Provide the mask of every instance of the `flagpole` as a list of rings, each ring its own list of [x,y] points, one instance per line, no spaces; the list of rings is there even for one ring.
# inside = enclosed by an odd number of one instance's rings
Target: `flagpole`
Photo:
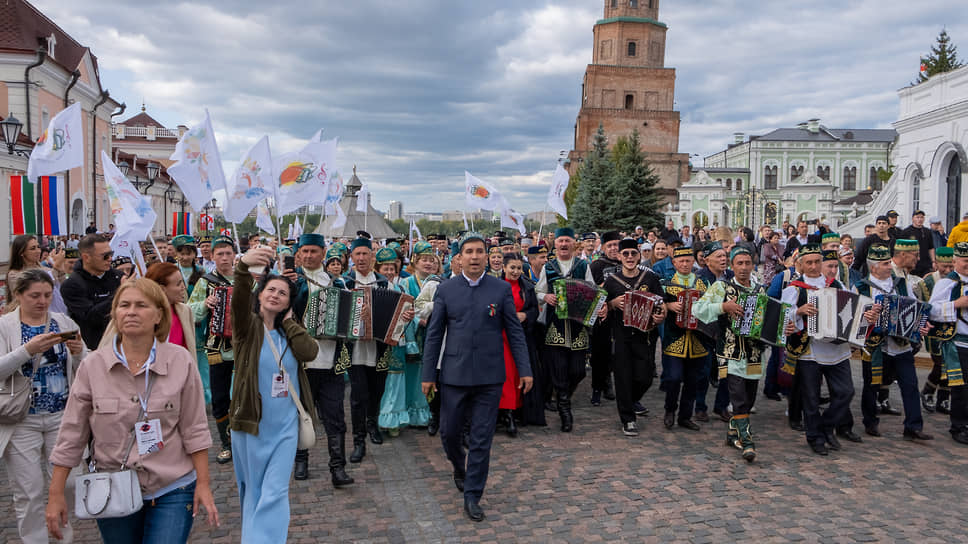
[[[161,257],[152,234],[149,231],[148,236],[156,255],[160,258]]]
[[[242,248],[238,236],[238,230],[237,226],[235,222],[231,222],[232,227],[232,231],[235,242],[239,252],[241,252]]]
[[[540,240],[543,227],[544,220],[546,216],[548,209],[547,203],[546,203],[539,220],[539,224],[538,239],[534,241],[536,245]]]

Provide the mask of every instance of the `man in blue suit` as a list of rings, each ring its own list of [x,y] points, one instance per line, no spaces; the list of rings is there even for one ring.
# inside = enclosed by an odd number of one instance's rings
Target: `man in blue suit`
[[[434,309],[429,322],[423,355],[422,388],[425,395],[437,390],[441,396],[441,437],[444,449],[454,468],[454,482],[464,494],[464,510],[472,521],[483,521],[484,513],[479,504],[487,478],[490,452],[505,375],[502,331],[506,333],[512,355],[520,377],[519,385],[526,394],[532,387],[532,376],[524,332],[516,314],[510,284],[485,273],[487,255],[484,237],[477,233],[466,233],[459,243],[459,253],[463,272],[439,284],[434,299]],[[464,421],[469,421],[470,429],[466,458],[461,438]]]

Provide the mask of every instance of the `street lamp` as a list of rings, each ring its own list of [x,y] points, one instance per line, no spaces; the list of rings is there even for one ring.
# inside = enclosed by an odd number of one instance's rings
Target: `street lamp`
[[[122,161],[121,163],[117,165],[119,170],[122,174],[123,176],[127,177],[130,171],[131,166],[130,165],[127,161]]]
[[[173,183],[172,181],[169,181],[168,186],[164,193],[163,198],[164,205],[165,225],[165,232],[168,233],[168,225],[167,221],[168,215],[168,203],[173,203],[176,192],[172,187]]]
[[[157,163],[149,162],[146,166],[146,170],[148,178],[148,183],[144,187],[143,193],[147,194],[148,190],[154,183],[160,171],[160,167]]]
[[[12,155],[14,152],[14,147],[22,130],[23,124],[11,114],[7,118],[0,122],[0,127],[2,127],[2,133],[8,149],[8,154]]]

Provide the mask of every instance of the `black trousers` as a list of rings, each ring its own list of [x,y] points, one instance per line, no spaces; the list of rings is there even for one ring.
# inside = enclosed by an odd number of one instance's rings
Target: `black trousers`
[[[333,369],[306,369],[307,376],[316,408],[318,417],[322,422],[327,436],[344,435],[346,430],[344,406],[345,390],[345,382],[343,374],[336,374]]]
[[[441,402],[441,440],[446,454],[456,471],[465,471],[464,496],[476,501],[481,498],[488,477],[490,453],[503,384],[471,386],[457,386],[439,383]],[[465,455],[461,437],[465,424],[465,419],[469,420],[468,449]]]
[[[801,385],[802,379],[799,369],[799,362],[792,378],[792,382],[789,393],[788,399],[788,420],[790,424],[803,423],[804,408],[803,406]]]
[[[914,355],[911,350],[897,355],[891,356],[886,354],[882,354],[883,384],[889,384],[896,379],[901,390],[904,412],[904,429],[919,431],[923,429],[923,420],[921,412],[920,397],[917,385],[917,377],[914,365]],[[863,364],[863,384],[861,404],[864,426],[869,427],[879,424],[879,408],[877,403],[881,394],[886,389],[881,385],[871,385],[872,372],[871,363],[866,361]]]
[[[622,340],[616,339],[611,367],[615,377],[614,383],[616,400],[620,420],[623,424],[636,421],[636,416],[634,406],[644,395],[653,384],[655,369],[655,335],[647,336],[643,334],[634,336]]]
[[[592,390],[605,391],[607,387],[608,376],[611,371],[610,366],[610,361],[612,353],[612,337],[609,324],[597,324],[593,330],[591,341],[591,356]]]
[[[951,403],[950,412],[951,432],[959,432],[968,428],[968,385],[950,387],[950,399]],[[957,352],[963,368],[968,360],[968,349],[964,348],[958,347]]]
[[[822,364],[812,361],[798,361],[795,373],[801,377],[800,384],[806,439],[810,444],[825,443],[827,433],[833,433],[838,425],[844,421],[851,401],[854,395],[854,388],[848,359],[834,365]],[[826,379],[831,398],[829,406],[821,414],[819,401],[820,397],[821,379]]]
[[[922,389],[922,394],[936,394],[936,401],[939,402],[945,399],[949,398],[949,387],[947,379],[941,379],[941,373],[943,362],[943,355],[932,354],[931,357],[933,364],[932,369],[928,375]]]
[[[386,371],[377,371],[375,367],[360,365],[352,365],[349,370],[351,387],[350,401],[353,430],[354,434],[362,434],[366,432],[366,422],[367,418],[377,419],[379,415],[380,403],[384,391],[387,375]]]
[[[433,399],[429,403],[429,407],[432,417],[435,417],[439,421],[441,410],[441,394],[439,390],[438,390],[433,397]],[[439,383],[440,373],[439,368],[435,374],[435,383]]]
[[[733,415],[744,415],[749,414],[755,402],[758,386],[758,380],[746,378],[728,373],[725,383],[729,393],[729,400],[733,407]]]
[[[209,373],[210,375],[210,385],[212,396],[212,413],[217,422],[227,417],[229,413],[232,379],[234,368],[234,361],[230,360],[223,360],[222,362],[210,365]]]
[[[560,399],[564,395],[570,398],[579,384],[586,376],[585,365],[587,350],[572,350],[567,348],[553,347],[547,347],[545,351],[547,358],[547,363],[552,385]]]

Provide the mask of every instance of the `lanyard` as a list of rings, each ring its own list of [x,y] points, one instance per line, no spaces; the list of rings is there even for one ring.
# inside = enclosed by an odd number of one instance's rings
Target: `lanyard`
[[[147,406],[147,402],[150,396],[150,365],[155,361],[155,346],[153,345],[147,359],[140,369],[144,371],[145,381],[145,395],[138,394],[139,401],[144,415],[147,416],[148,411]],[[127,366],[127,359],[124,351],[123,344],[119,342],[118,345],[120,355],[126,366]]]

